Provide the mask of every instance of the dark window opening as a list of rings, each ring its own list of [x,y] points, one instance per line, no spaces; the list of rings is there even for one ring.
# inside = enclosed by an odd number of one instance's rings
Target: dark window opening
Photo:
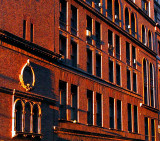
[[[136,59],[136,49],[133,45],[132,48],[132,59],[133,67],[136,68],[136,62],[137,64]]]
[[[110,128],[114,128],[114,98],[111,98],[110,96],[109,100],[109,104],[110,108],[109,106],[110,110],[109,108],[110,112]]]
[[[148,2],[146,0],[142,0],[142,9],[144,13],[148,15],[149,13],[149,9]]]
[[[133,91],[136,92],[137,92],[137,77],[136,73],[133,72]]]
[[[66,5],[67,5],[65,0],[60,0],[60,15],[59,22],[60,26],[62,29],[66,29]]]
[[[128,33],[129,31],[129,27],[128,29],[129,21],[129,15],[128,8],[126,8],[125,11],[125,28]]]
[[[66,57],[66,38],[65,37],[60,35],[59,39],[60,37],[59,42],[60,46],[59,44],[59,50],[60,54],[64,56],[65,59]]]
[[[154,100],[153,87],[153,71],[152,64],[150,64],[150,87],[151,101],[151,106],[154,107]]]
[[[72,84],[71,87],[71,120],[77,120],[77,86]]]
[[[121,129],[122,124],[121,126],[122,119],[121,121],[121,113],[122,115],[121,111],[122,113],[121,108],[121,101],[119,100],[117,100],[117,129],[120,130],[121,130]]]
[[[155,141],[155,126],[154,119],[151,119],[151,131],[152,141]]]
[[[75,35],[77,35],[77,8],[73,6],[71,6],[71,33]]]
[[[138,133],[138,111],[137,106],[134,106],[134,132],[137,133]]]
[[[29,103],[27,102],[25,105],[25,132],[29,132],[28,133],[30,132],[30,122],[31,112],[31,108]]]
[[[158,11],[154,10],[154,19],[157,24],[157,18],[158,14],[157,16],[157,12]]]
[[[108,19],[109,17],[112,21],[112,0],[108,0],[107,3],[107,9]]]
[[[135,36],[135,18],[133,12],[131,15],[131,26],[132,36],[136,37]]]
[[[98,12],[99,10],[100,12],[101,6],[99,6],[100,0],[95,0],[95,8]]]
[[[100,48],[101,42],[100,29],[100,23],[96,22],[95,21],[95,25],[96,39],[96,47],[99,48]]]
[[[126,43],[126,60],[128,65],[130,65],[130,45],[127,41]]]
[[[96,76],[101,77],[101,54],[100,56],[97,52],[96,54]]]
[[[151,36],[151,32],[149,30],[148,35],[148,44],[150,49],[152,49],[152,45]]]
[[[118,35],[116,35],[116,56],[119,60],[120,58],[120,39]]]
[[[88,36],[87,34],[87,43],[92,44],[92,36],[91,38],[92,34],[92,18],[88,16],[87,17],[87,29],[91,34],[91,36]]]
[[[33,42],[33,35],[34,29],[33,28],[33,24],[31,22],[30,31],[30,41]]]
[[[127,69],[127,89],[131,90],[131,85],[130,80],[131,82],[130,74],[130,70]]]
[[[17,101],[15,108],[15,119],[16,117],[15,125],[16,129],[15,127],[16,131],[22,131],[22,105],[20,101]]]
[[[62,81],[59,81],[59,86],[60,100],[60,109],[59,107],[60,113],[60,119],[66,119],[66,82]]]
[[[87,50],[87,72],[91,74],[92,74],[92,51],[88,49]]]
[[[147,61],[143,60],[143,72],[144,86],[144,103],[147,104],[148,102],[147,103],[148,99],[147,86],[147,77],[146,66],[146,62]]]
[[[101,94],[98,94],[97,92],[96,96],[97,108],[97,124],[98,126],[102,126],[102,114],[101,101]]]
[[[145,117],[145,140],[149,140],[148,127],[148,119],[149,118]]]
[[[23,38],[26,39],[26,28],[27,24],[26,20],[23,20]]]
[[[109,81],[112,82],[113,82],[113,61],[109,60]]]
[[[36,105],[34,105],[33,110],[33,133],[38,133],[38,121],[39,113],[38,106]]]
[[[142,27],[142,43],[145,44],[146,43],[145,40],[145,28],[143,24]]]
[[[119,5],[118,0],[115,0],[115,20],[116,24],[120,25],[119,24]]]
[[[132,109],[131,111],[132,107],[131,109],[131,104],[128,104],[128,131],[131,132],[132,132]]]
[[[88,104],[87,119],[87,122],[89,125],[93,125],[93,92],[89,90],[87,90],[87,94]]]
[[[73,41],[71,41],[71,64],[73,67],[77,67],[77,43],[76,43]]]
[[[86,0],[86,2],[90,5],[92,5],[92,1],[94,0]]]
[[[121,83],[120,76],[121,78],[120,73],[120,65],[118,64],[116,64],[116,79],[117,85],[120,85]]]
[[[113,32],[110,30],[108,30],[108,49],[109,55],[113,55]]]

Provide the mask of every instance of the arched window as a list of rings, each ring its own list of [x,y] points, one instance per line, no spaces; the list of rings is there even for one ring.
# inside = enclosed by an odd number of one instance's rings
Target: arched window
[[[129,31],[129,15],[128,8],[125,8],[125,27],[126,31],[130,32]]]
[[[154,84],[153,81],[154,83],[153,79],[153,75],[154,69],[153,71],[153,66],[154,65],[150,64],[150,97],[151,97],[150,101],[151,99],[150,103],[153,108],[154,106]]]
[[[133,12],[131,15],[131,26],[132,36],[135,36],[135,18]]]
[[[144,104],[147,104],[148,102],[147,103],[148,99],[147,86],[147,70],[146,61],[144,58],[143,63],[143,72],[144,86]]]
[[[146,43],[145,40],[145,28],[143,24],[142,27],[142,43],[145,44]]]
[[[18,131],[22,131],[22,111],[23,107],[22,109],[22,104],[20,100],[18,100],[15,105],[15,130]]]
[[[152,46],[151,35],[151,34],[150,29],[148,32],[148,45],[151,50]]]
[[[38,122],[39,118],[39,110],[37,105],[35,104],[33,107],[33,133],[38,133],[39,126]]]
[[[118,25],[119,23],[119,5],[118,0],[115,0],[115,21]]]
[[[108,12],[107,11],[108,18],[112,19],[112,0],[108,0],[107,3],[107,10]]]
[[[30,132],[30,127],[31,129],[30,125],[31,115],[31,107],[29,102],[28,101],[25,105],[25,132]]]

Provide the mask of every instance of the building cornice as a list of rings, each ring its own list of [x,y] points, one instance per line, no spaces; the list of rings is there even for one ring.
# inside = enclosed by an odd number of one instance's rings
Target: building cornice
[[[8,32],[2,29],[0,29],[0,40],[1,40],[17,47],[28,52],[44,59],[51,60],[56,60],[62,57],[61,56],[61,55],[47,49],[38,45],[28,41],[15,35]]]
[[[153,56],[156,57],[157,53],[150,49],[148,49],[150,48],[146,46],[141,42],[137,39],[135,38],[130,34],[122,28],[115,23],[109,19],[104,15],[102,14],[92,7],[85,2],[81,0],[75,0],[75,1],[91,12],[95,15],[100,19],[109,25],[116,30],[129,39],[143,49],[149,53]]]
[[[0,92],[7,94],[13,95],[17,97],[25,98],[30,99],[37,101],[42,102],[42,101],[50,104],[55,105],[57,101],[55,99],[47,97],[37,94],[29,92],[25,92],[13,89],[2,87],[0,87]]]

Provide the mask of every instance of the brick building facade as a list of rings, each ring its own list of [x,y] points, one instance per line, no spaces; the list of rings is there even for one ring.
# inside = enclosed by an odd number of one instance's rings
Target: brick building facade
[[[45,140],[43,141],[59,140],[154,140],[158,141],[158,78],[157,80],[158,70],[157,47],[160,36],[158,36],[158,27],[154,19],[154,1],[150,0],[55,0],[51,1],[34,0],[12,1],[1,0],[0,23],[0,93],[0,128],[0,140],[8,141],[11,140]]]

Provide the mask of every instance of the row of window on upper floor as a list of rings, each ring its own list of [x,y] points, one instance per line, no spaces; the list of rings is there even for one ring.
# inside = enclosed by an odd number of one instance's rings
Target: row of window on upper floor
[[[93,33],[93,20],[91,17],[87,16],[86,20],[87,20],[86,34],[88,43],[93,44],[93,39],[95,42],[95,46],[99,48],[101,47],[102,43],[102,36],[102,28],[100,23],[96,21],[95,22],[95,33]],[[128,9],[126,6],[125,11],[125,30],[133,36],[138,39],[139,37],[137,30],[137,20],[136,14],[135,14],[132,12],[130,17],[129,7]],[[149,29],[147,33],[147,29],[146,26],[142,25],[141,38],[141,42],[148,47],[153,50],[153,34]],[[66,1],[62,1],[62,0],[60,2],[60,23],[60,28],[66,30],[68,30],[67,23],[67,6]],[[71,6],[71,34],[76,35],[77,37],[78,31],[78,25],[77,27],[78,21],[78,12],[77,8],[72,5]],[[115,1],[115,21],[119,26],[119,24],[121,21],[119,17],[119,5],[118,1]],[[108,6],[108,15],[107,17],[112,19],[113,18],[112,13],[112,6]],[[109,1],[107,2],[110,3]],[[107,4],[109,5],[111,4]]]
[[[80,105],[81,100],[77,99],[78,95],[78,86],[71,84],[71,98],[67,98],[68,94],[67,90],[68,90],[67,86],[68,86],[66,82],[60,80],[59,82],[59,86],[60,108],[59,106],[60,114],[60,119],[67,120],[69,120],[67,115],[68,108],[67,107],[67,99],[71,99],[71,109],[70,107],[71,113],[71,120],[75,123],[77,122],[79,114],[78,113],[78,105]],[[103,101],[103,97],[102,94],[93,92],[93,91],[87,89],[86,93],[86,97],[87,103],[86,102],[87,110],[87,124],[90,125],[96,125],[101,127],[102,126],[103,128],[103,124],[107,118],[103,118],[104,111],[102,103],[105,105],[105,101]],[[109,128],[112,129],[123,130],[122,126],[123,122],[122,109],[123,109],[122,102],[121,100],[117,100],[111,97],[109,97],[109,102],[108,100],[109,106],[108,110],[109,114]],[[125,121],[127,120],[128,126],[128,131],[130,132],[139,133],[139,124],[141,124],[138,120],[138,108],[136,105],[132,105],[129,103],[127,104],[127,108],[128,118],[126,119],[125,117]],[[152,140],[155,140],[155,123],[154,119],[151,119],[151,132]],[[146,120],[148,120],[148,117],[145,117],[145,125],[144,130],[145,128],[145,134],[146,140],[148,136],[149,138],[148,126],[146,126],[147,123]],[[96,97],[96,99],[94,102],[94,97]],[[96,108],[96,114],[94,114],[95,110]]]
[[[115,37],[116,45],[116,49],[113,49],[113,47],[110,47],[108,48],[109,60],[108,66],[109,72],[109,80],[110,82],[118,85],[121,86],[122,82],[121,78],[121,63],[119,62],[120,56],[120,38],[117,34]],[[126,63],[127,69],[126,73],[127,81],[127,89],[132,90],[135,92],[137,92],[137,75],[136,71],[137,63],[136,56],[137,56],[136,52],[136,48],[130,44],[131,43],[126,42]],[[59,40],[60,45],[59,47],[60,51],[59,51],[64,57],[64,62],[69,64],[74,67],[78,67],[78,55],[80,55],[78,50],[78,46],[77,43],[72,40],[70,46],[71,44],[70,51],[71,49],[70,56],[70,57],[67,57],[67,49],[69,49],[69,47],[67,47],[67,38],[61,35],[60,36],[60,42]],[[102,77],[102,57],[101,53],[97,52],[94,56],[92,49],[88,48],[86,50],[87,57],[86,55],[86,70],[89,74],[93,74],[99,77]],[[108,30],[108,41],[110,45],[111,46],[113,40],[112,36],[113,32],[110,30]],[[94,62],[94,57],[95,59],[95,65]],[[67,62],[67,61],[71,61],[69,62],[71,63]],[[114,54],[115,57],[113,57]],[[114,59],[117,58],[116,60]],[[134,70],[133,72],[131,71]],[[95,70],[94,68],[95,66]]]

